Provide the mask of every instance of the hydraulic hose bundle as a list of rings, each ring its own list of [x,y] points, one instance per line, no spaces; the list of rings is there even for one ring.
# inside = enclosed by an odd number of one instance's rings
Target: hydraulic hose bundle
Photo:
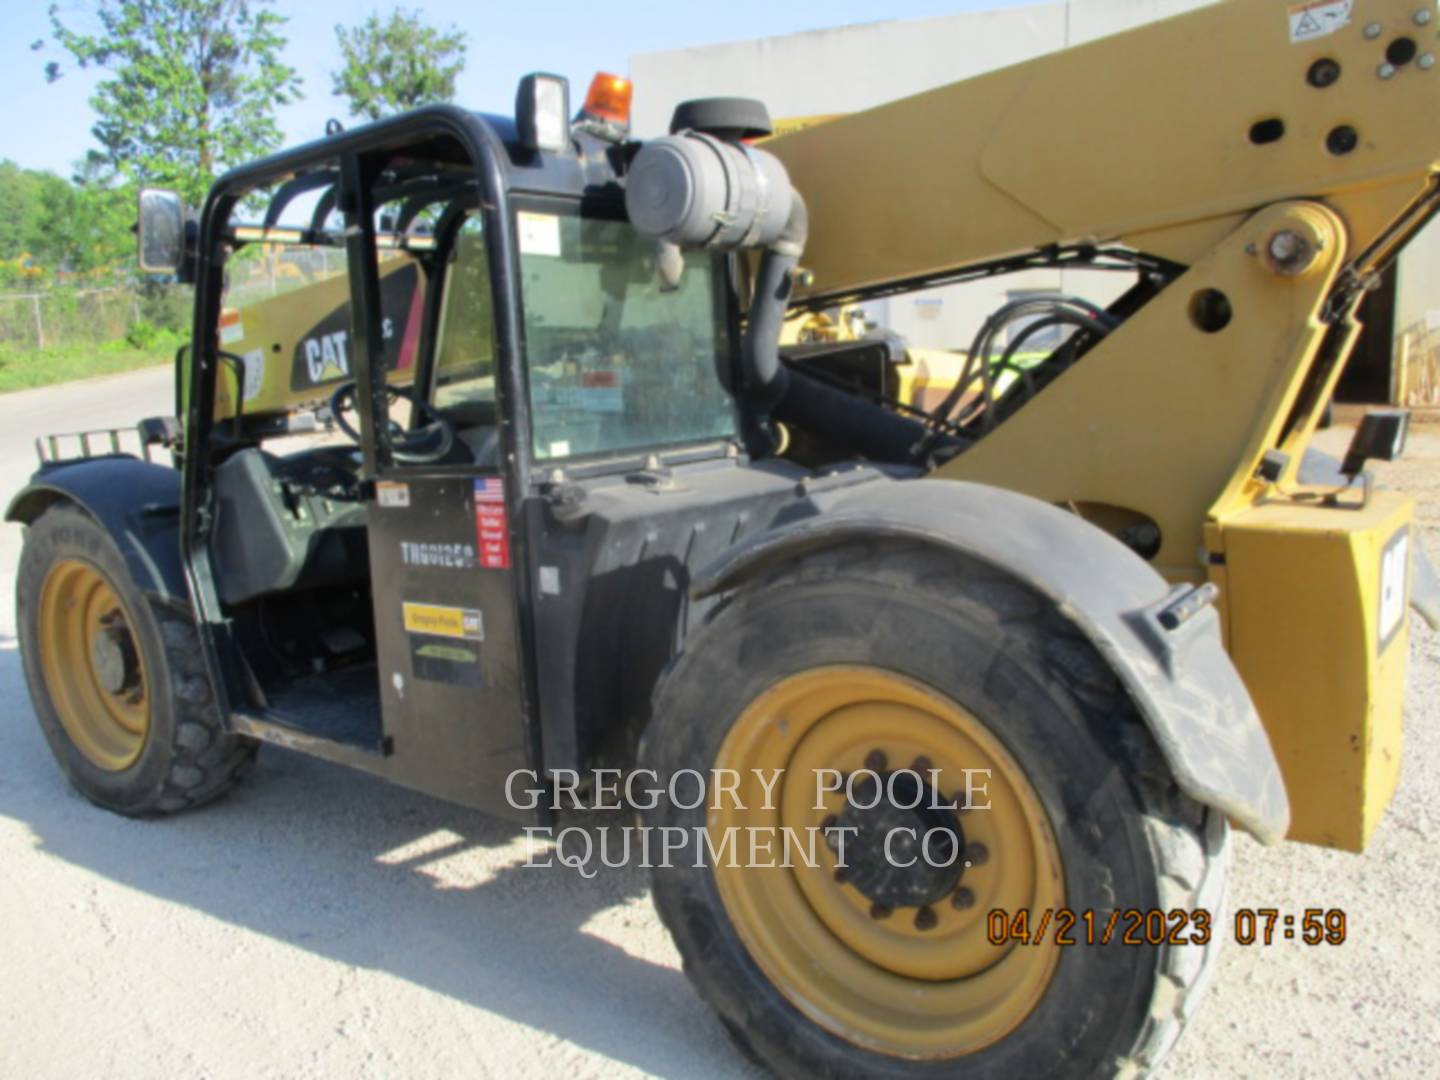
[[[968,353],[965,366],[955,385],[931,415],[934,422],[950,421],[964,427],[978,420],[982,431],[989,431],[999,419],[996,389],[997,373],[1013,370],[1021,381],[1022,400],[1028,400],[1037,390],[1030,370],[1015,362],[1022,346],[1042,331],[1057,327],[1069,326],[1088,334],[1097,340],[1107,335],[1119,323],[1113,316],[1087,300],[1073,296],[1046,296],[1012,301],[994,312],[979,329]],[[998,363],[992,365],[990,357],[1003,331],[1019,319],[1032,319],[1007,344]],[[978,381],[980,393],[955,416],[955,408]]]

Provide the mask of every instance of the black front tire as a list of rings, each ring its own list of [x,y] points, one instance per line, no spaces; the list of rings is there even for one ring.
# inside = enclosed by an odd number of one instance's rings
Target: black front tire
[[[88,515],[73,505],[59,504],[46,510],[27,530],[17,576],[17,622],[27,686],[40,727],[61,770],[77,790],[93,803],[128,816],[172,813],[209,802],[234,787],[255,759],[257,743],[226,731],[204,667],[199,638],[188,614],[151,601],[135,587],[122,555],[109,534]],[[124,603],[144,670],[151,703],[149,725],[139,756],[129,767],[116,771],[100,768],[83,753],[67,732],[49,692],[41,662],[40,593],[53,566],[65,560],[79,560],[96,569]]]

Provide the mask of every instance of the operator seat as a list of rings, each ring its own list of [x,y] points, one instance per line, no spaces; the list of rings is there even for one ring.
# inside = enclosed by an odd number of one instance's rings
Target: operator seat
[[[464,463],[492,469],[498,467],[500,451],[498,416],[495,402],[487,400],[477,400],[452,403],[438,408],[437,412],[449,422],[456,434],[456,445],[446,457],[444,464]]]
[[[467,460],[482,468],[493,469],[498,468],[500,452],[499,429],[493,426],[456,429],[457,441],[470,451]]]

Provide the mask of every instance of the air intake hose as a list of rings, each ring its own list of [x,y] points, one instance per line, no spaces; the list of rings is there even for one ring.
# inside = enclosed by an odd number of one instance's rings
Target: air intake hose
[[[781,233],[764,251],[759,265],[741,353],[741,393],[758,407],[768,410],[784,397],[789,383],[790,372],[782,364],[779,357],[779,340],[793,285],[793,274],[803,252],[808,233],[808,217],[805,204],[798,192],[793,192],[790,212]]]
[[[741,394],[760,411],[815,435],[837,447],[884,463],[910,463],[930,432],[924,425],[786,366],[779,359],[779,340],[793,285],[793,277],[808,235],[808,218],[803,198],[795,191],[789,217],[782,232],[765,250],[760,261],[741,354]]]

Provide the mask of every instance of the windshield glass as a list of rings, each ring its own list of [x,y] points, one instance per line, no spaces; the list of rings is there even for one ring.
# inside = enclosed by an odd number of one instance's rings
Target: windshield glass
[[[719,380],[717,363],[727,347],[722,288],[723,265],[716,256],[691,255],[678,290],[661,293],[656,274],[654,245],[625,222],[522,211],[518,218],[530,398],[536,458],[549,459],[640,449],[730,437],[735,433],[735,409]]]

